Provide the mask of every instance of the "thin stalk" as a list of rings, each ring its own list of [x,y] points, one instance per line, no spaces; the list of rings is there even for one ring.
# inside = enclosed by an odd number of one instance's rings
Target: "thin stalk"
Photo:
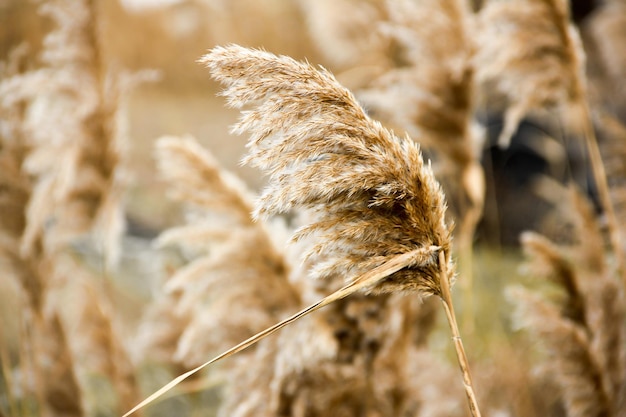
[[[458,327],[451,296],[449,279],[447,271],[447,264],[444,251],[439,252],[439,262],[441,273],[441,298],[452,335],[452,338],[463,378],[464,387],[468,400],[470,410],[473,417],[481,417],[481,415],[476,398],[470,373],[469,366]]]
[[[583,102],[581,105],[584,113],[583,118],[583,132],[588,151],[595,183],[598,191],[599,197],[607,219],[607,223],[610,241],[613,248],[618,273],[622,278],[624,287],[626,288],[626,276],[624,268],[624,264],[621,237],[617,219],[611,199],[605,170],[594,129],[593,128],[590,110],[587,103]]]

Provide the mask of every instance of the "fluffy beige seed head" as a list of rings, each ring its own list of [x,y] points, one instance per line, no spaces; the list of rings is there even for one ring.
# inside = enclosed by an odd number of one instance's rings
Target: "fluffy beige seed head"
[[[173,198],[183,203],[187,214],[187,224],[165,230],[156,241],[159,246],[174,245],[180,248],[190,260],[186,265],[178,269],[165,285],[167,308],[159,304],[143,327],[141,341],[144,347],[157,346],[161,352],[170,352],[170,359],[188,366],[196,366],[214,351],[224,349],[273,323],[284,310],[288,310],[300,300],[287,279],[287,268],[280,253],[275,249],[263,224],[254,223],[250,216],[252,208],[246,186],[232,174],[221,168],[211,153],[191,137],[163,137],[157,141],[157,164]],[[164,313],[168,319],[165,323],[162,318]]]
[[[384,292],[397,290],[415,289],[428,294],[441,294],[437,259],[439,249],[449,255],[450,233],[444,219],[446,207],[444,196],[428,164],[424,163],[418,147],[412,140],[399,138],[368,117],[351,93],[323,68],[317,69],[307,63],[301,63],[287,57],[233,45],[226,47],[216,47],[200,60],[210,69],[212,77],[228,86],[223,93],[231,107],[250,106],[233,130],[238,133],[249,132],[249,152],[244,161],[269,172],[269,183],[258,202],[255,213],[256,217],[286,212],[296,208],[310,210],[313,214],[312,222],[295,233],[294,240],[311,234],[318,239],[306,256],[314,262],[313,275],[317,277],[344,277],[348,282],[397,255],[420,249],[425,253],[408,267],[393,274],[374,290]]]

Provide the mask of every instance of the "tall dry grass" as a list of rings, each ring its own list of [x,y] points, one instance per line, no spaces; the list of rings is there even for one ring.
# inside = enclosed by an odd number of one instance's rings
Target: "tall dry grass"
[[[320,318],[296,323],[279,339],[270,340],[234,363],[226,367],[231,375],[227,376],[229,396],[218,412],[224,415],[273,415],[286,412],[324,415],[329,404],[341,414],[351,415],[359,410],[368,409],[391,415],[418,407],[425,394],[412,375],[405,372],[398,358],[414,357],[422,366],[431,360],[422,343],[426,334],[415,335],[409,324],[414,320],[431,321],[430,309],[404,297],[373,297],[359,296],[352,300],[341,301],[332,309],[324,310]],[[221,294],[217,300],[200,303],[205,310],[190,316],[201,318],[205,323],[178,324],[167,337],[157,332],[159,347],[165,339],[173,341],[175,359],[187,351],[194,355],[185,364],[193,367],[201,362],[197,360],[219,347],[223,349],[257,328],[270,311],[285,312],[296,305],[305,306],[300,299],[310,298],[309,292],[323,293],[325,288],[338,288],[344,279],[335,275],[327,277],[327,283],[320,282],[312,289],[307,286],[306,268],[295,268],[290,279],[296,286],[286,281],[286,269],[284,265],[277,270],[277,285],[272,283],[272,274],[254,261],[258,256],[265,261],[278,258],[276,254],[261,252],[258,248],[270,248],[263,226],[252,222],[251,210],[241,186],[217,166],[216,162],[191,138],[163,138],[159,144],[159,159],[163,172],[171,182],[177,198],[182,198],[191,208],[193,225],[170,230],[160,238],[160,242],[179,241],[193,254],[219,239],[223,246],[217,251],[197,258],[168,281],[169,304],[184,322],[184,309],[199,304],[192,301],[204,293],[198,289],[206,286],[211,289],[207,294]],[[454,399],[447,399],[441,406],[423,409],[446,415],[459,405]],[[284,66],[293,66],[295,62],[281,62],[267,53],[269,75]],[[321,82],[332,92],[347,93],[323,77]],[[384,385],[374,386],[366,382],[379,376],[388,380]],[[394,404],[385,398],[389,390],[399,391]],[[446,400],[446,388],[436,385],[428,389],[435,390]],[[377,397],[365,405],[359,400],[364,395]],[[254,52],[241,49],[234,52],[254,58]],[[301,235],[299,248],[313,244]],[[279,299],[275,306],[267,305],[272,293]],[[378,329],[378,321],[389,323],[390,330]],[[238,305],[236,315],[222,302]],[[303,66],[299,69],[315,76],[316,70]],[[403,379],[402,388],[393,386],[397,378]],[[146,322],[145,330],[157,326],[155,322]],[[245,251],[242,242],[249,242],[251,248]],[[304,264],[313,265],[317,262],[310,258]],[[205,226],[199,228],[203,218],[207,218]],[[190,341],[185,335],[199,335]],[[391,306],[403,306],[398,312]],[[207,321],[206,317],[214,317],[216,321]],[[259,274],[250,276],[248,270]],[[259,243],[259,236],[267,241]]]
[[[472,415],[480,416],[467,361],[459,333],[450,292],[451,276],[450,234],[445,221],[445,199],[430,167],[424,164],[418,146],[408,139],[400,139],[368,117],[350,92],[338,83],[330,73],[285,57],[234,45],[215,48],[202,59],[216,79],[228,87],[223,93],[232,107],[255,106],[245,112],[233,131],[250,133],[249,152],[244,161],[266,170],[270,176],[269,184],[259,198],[253,216],[259,218],[264,215],[283,213],[296,209],[306,210],[310,216],[306,224],[295,232],[292,239],[296,241],[312,236],[313,244],[303,255],[303,260],[311,265],[311,274],[318,279],[339,279],[347,284],[330,295],[173,380],[131,410],[126,415],[144,407],[183,380],[209,365],[246,348],[283,327],[318,309],[362,290],[375,294],[414,291],[419,295],[436,295],[442,300],[451,331],[463,377],[463,382]]]
[[[578,31],[569,20],[569,8],[565,1],[538,1],[527,2],[505,1],[489,1],[478,15],[476,67],[478,80],[492,85],[491,95],[504,95],[508,103],[504,117],[504,126],[498,140],[500,146],[507,147],[523,117],[530,111],[557,108],[566,116],[576,113],[571,109],[585,99],[584,55]],[[576,118],[568,120],[568,124],[576,122]]]
[[[572,246],[558,245],[538,234],[529,232],[522,236],[522,243],[529,259],[530,271],[554,284],[560,292],[559,296],[551,298],[522,288],[513,289],[511,294],[517,305],[516,319],[546,346],[547,357],[540,369],[551,377],[560,389],[567,416],[620,416],[624,409],[624,361],[626,357],[625,309],[623,289],[616,277],[614,267],[608,263],[603,249],[603,239],[594,216],[593,209],[580,193],[572,189],[569,194],[568,206],[563,209],[574,226],[576,241]]]
[[[563,120],[563,124],[584,137],[595,184],[607,219],[609,233],[614,255],[626,284],[626,278],[622,253],[622,238],[608,187],[606,173],[595,133],[588,94],[587,79],[585,75],[585,57],[580,32],[570,21],[569,5],[564,1],[538,1],[527,2],[505,1],[490,1],[479,14],[478,28],[477,76],[482,82],[492,84],[495,92],[505,96],[508,103],[504,117],[504,126],[498,140],[500,146],[507,147],[522,118],[530,111],[558,109]]]
[[[29,402],[33,396],[38,403],[36,412],[45,415],[76,415],[95,414],[128,408],[138,394],[135,376],[129,369],[130,362],[126,348],[118,330],[106,284],[102,285],[85,264],[75,260],[81,249],[93,247],[105,269],[113,268],[119,256],[119,238],[123,230],[121,203],[122,178],[116,119],[123,78],[106,71],[99,42],[98,8],[91,2],[50,1],[40,6],[40,13],[53,21],[54,28],[44,39],[37,69],[20,68],[18,61],[10,62],[1,84],[2,130],[3,190],[3,203],[2,256],[5,275],[21,284],[22,311],[17,317],[26,329],[20,348],[28,351],[18,360],[5,365],[9,372],[28,366],[31,370],[24,377],[35,381],[32,387],[23,386],[22,401]]]
[[[449,218],[455,222],[455,248],[459,256],[459,266],[462,278],[460,282],[464,295],[465,329],[471,332],[473,324],[472,287],[472,247],[476,228],[483,212],[485,189],[484,174],[480,159],[484,142],[484,131],[474,119],[476,111],[475,89],[476,85],[472,60],[475,48],[474,39],[470,36],[471,16],[468,5],[461,1],[389,1],[385,3],[388,18],[379,24],[378,36],[395,45],[395,59],[393,65],[357,92],[357,96],[371,113],[399,131],[405,131],[418,140],[433,161],[435,173],[443,188],[450,205]]]
[[[51,260],[41,254],[41,247],[36,254],[20,252],[20,242],[27,226],[27,216],[28,204],[34,191],[34,183],[22,169],[30,149],[26,142],[24,129],[26,109],[17,96],[11,100],[2,100],[2,144],[1,148],[3,197],[2,202],[2,240],[1,253],[5,272],[9,279],[15,280],[19,284],[22,312],[18,317],[25,336],[20,347],[26,352],[20,356],[19,364],[25,371],[29,369],[38,375],[28,375],[29,382],[33,380],[33,385],[12,386],[7,389],[16,392],[19,388],[30,389],[29,395],[37,395],[40,401],[41,412],[51,414],[64,413],[77,416],[82,414],[83,407],[71,355],[64,329],[60,323],[57,311],[50,304],[49,297],[51,282],[47,282],[46,278],[51,266]],[[20,51],[16,51],[4,69],[2,88],[17,86],[25,70],[20,64],[21,60]],[[14,364],[9,359],[9,363],[3,363],[3,371],[12,372]],[[19,405],[11,404],[13,410]],[[14,393],[11,401],[16,401]]]
[[[623,1],[606,1],[581,22],[572,22],[569,4],[561,1],[498,1],[478,2],[419,0],[210,2],[191,0],[145,9],[110,2],[49,0],[41,3],[42,25],[51,35],[27,49],[20,48],[2,64],[0,83],[0,273],[0,315],[0,415],[121,415],[173,374],[181,374],[166,389],[194,375],[195,379],[146,411],[151,415],[286,416],[463,416],[472,414],[511,416],[620,416],[624,409],[624,287],[619,277],[623,246],[624,126],[622,37]],[[531,188],[549,215],[521,238],[527,256],[526,277],[516,276],[516,249],[484,246],[483,207],[497,197],[485,185],[509,171],[492,172],[490,158],[502,157],[510,167],[542,145],[528,125],[555,136],[585,135],[589,151],[563,163],[564,177],[586,176],[577,163],[592,164],[595,180],[585,196],[533,177]],[[165,68],[165,90],[217,80],[226,87],[220,99],[210,99],[214,91],[184,91],[190,105],[154,113],[160,95],[126,97],[137,77],[118,69],[115,58],[136,69],[146,57]],[[233,130],[248,137],[247,171],[239,180],[224,167],[240,143],[220,128],[235,117],[221,110],[223,100],[243,113]],[[449,332],[435,301],[442,300],[462,368],[468,366],[460,337],[469,342],[474,382],[455,373]],[[159,188],[125,213],[125,192],[140,194],[132,172]],[[257,46],[323,63],[326,69],[257,49],[237,46],[213,47],[218,42]],[[213,48],[203,60],[212,76],[200,81],[201,66],[190,62],[201,44]],[[515,216],[535,219],[518,187],[509,190],[519,202]],[[121,119],[131,116],[131,131],[151,136],[144,143],[126,134]],[[572,140],[552,141],[559,154],[572,156]],[[468,297],[453,300],[449,284],[456,279]],[[454,306],[474,325],[457,330]],[[267,174],[267,181],[248,176],[257,169]],[[166,227],[146,230],[138,219]],[[503,126],[493,126],[493,114],[503,115]],[[158,220],[166,204],[174,215]],[[260,194],[247,184],[268,184]],[[495,151],[497,137],[510,148]],[[193,124],[187,115],[206,113]],[[179,134],[188,129],[200,140]],[[128,242],[146,246],[144,254]],[[230,355],[215,368],[206,366]]]
[[[305,252],[304,259],[311,264],[311,274],[315,277],[354,284],[356,277],[408,253],[414,253],[398,270],[369,285],[368,292],[379,293],[415,290],[419,293],[438,295],[449,306],[447,265],[449,261],[450,239],[444,218],[445,203],[442,193],[429,168],[424,164],[417,148],[412,142],[395,137],[366,115],[348,90],[340,86],[329,73],[280,56],[233,46],[215,49],[203,59],[214,77],[228,87],[223,93],[233,107],[255,106],[254,110],[246,111],[233,131],[250,133],[249,152],[244,161],[266,170],[270,176],[269,184],[259,199],[254,215],[277,214],[300,208],[311,213],[307,223],[296,231],[292,239],[297,241],[311,235],[313,246]]]
[[[250,216],[252,208],[250,193],[244,183],[221,168],[217,161],[191,137],[163,137],[157,143],[157,158],[159,169],[169,186],[173,197],[185,203],[187,224],[169,229],[160,235],[155,244],[161,247],[177,245],[183,251],[187,264],[175,272],[165,284],[164,294],[148,311],[148,319],[142,323],[141,339],[142,355],[147,356],[160,352],[164,361],[172,361],[186,367],[194,367],[204,362],[206,356],[225,349],[272,324],[288,309],[298,304],[298,295],[287,278],[288,268],[281,254],[274,247],[268,229],[263,225],[253,222]],[[237,313],[233,314],[229,307],[237,305]],[[163,313],[168,313],[169,320],[163,320]]]

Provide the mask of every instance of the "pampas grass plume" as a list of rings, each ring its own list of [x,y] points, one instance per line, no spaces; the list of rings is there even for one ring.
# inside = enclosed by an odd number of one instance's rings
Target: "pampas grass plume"
[[[362,290],[378,293],[412,290],[421,295],[436,295],[441,297],[451,327],[471,411],[474,416],[480,416],[451,301],[448,270],[452,270],[450,252],[451,241],[449,229],[445,221],[446,201],[429,165],[424,163],[418,146],[408,138],[400,139],[368,117],[351,93],[326,70],[267,52],[233,45],[226,47],[216,47],[199,61],[207,66],[215,79],[227,86],[223,93],[231,107],[253,106],[252,110],[246,110],[233,132],[249,132],[249,152],[244,161],[269,172],[269,183],[257,202],[254,215],[258,218],[302,208],[311,214],[311,223],[296,231],[294,240],[313,235],[316,241],[305,257],[313,265],[312,276],[322,279],[345,279],[346,285],[332,294],[171,381],[126,414],[130,414],[148,404],[192,374],[213,363],[248,347],[275,331],[324,306]]]
[[[255,210],[256,217],[287,212],[296,208],[311,210],[315,215],[315,220],[295,233],[296,240],[308,235],[319,236],[318,242],[305,256],[318,260],[312,274],[317,277],[345,276],[348,282],[397,255],[419,250],[410,267],[395,273],[373,291],[382,292],[416,289],[425,294],[441,294],[437,256],[439,251],[449,254],[450,233],[444,219],[446,205],[444,196],[429,166],[423,162],[418,146],[408,139],[399,139],[367,116],[351,93],[340,85],[328,71],[298,62],[288,57],[278,57],[263,51],[234,46],[214,48],[202,61],[210,70],[213,77],[228,86],[223,93],[230,106],[239,108],[247,104],[257,105],[254,110],[245,111],[242,118],[232,131],[239,133],[250,132],[249,153],[243,161],[267,171],[270,176],[269,185],[262,193]]]

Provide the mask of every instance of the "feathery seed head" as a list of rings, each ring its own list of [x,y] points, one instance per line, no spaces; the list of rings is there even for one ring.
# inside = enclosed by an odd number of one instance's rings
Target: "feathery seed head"
[[[473,44],[469,29],[470,12],[467,4],[460,0],[386,0],[386,7],[389,17],[381,26],[381,32],[393,41],[402,59],[397,59],[397,65],[372,81],[367,88],[358,91],[357,96],[372,113],[386,124],[419,139],[422,146],[433,155],[438,179],[442,183],[452,210],[447,215],[458,220],[457,236],[460,247],[469,239],[464,237],[471,233],[482,209],[484,197],[483,170],[478,161],[485,135],[477,122],[473,121],[475,103],[474,70],[472,62]]]
[[[348,281],[397,255],[421,249],[413,264],[390,276],[376,291],[385,292],[400,289],[416,289],[428,294],[440,294],[438,256],[439,250],[444,250],[449,261],[450,233],[444,219],[446,207],[445,199],[429,165],[424,163],[418,146],[408,138],[399,138],[368,117],[351,93],[337,82],[333,75],[323,68],[318,69],[284,56],[276,56],[267,52],[233,45],[215,48],[200,60],[210,69],[213,77],[228,87],[223,93],[230,106],[240,108],[247,104],[253,109],[243,111],[241,120],[234,127],[234,133],[250,133],[249,152],[243,161],[269,172],[269,184],[258,201],[255,212],[256,217],[282,213],[296,208],[310,210],[313,214],[313,222],[296,232],[294,240],[313,234],[318,240],[305,256],[315,264],[312,273],[318,277],[332,277],[345,276]]]
[[[523,117],[532,110],[559,108],[565,108],[564,116],[570,114],[568,122],[578,122],[577,115],[580,111],[577,107],[585,95],[584,74],[584,54],[579,34],[570,22],[567,2],[560,0],[539,0],[525,1],[512,0],[508,1],[490,1],[481,11],[478,18],[476,65],[476,74],[479,81],[493,85],[497,91],[505,96],[510,103],[505,113],[505,125],[499,139],[499,144],[506,148]]]
[[[196,366],[209,352],[226,347],[270,325],[283,310],[288,309],[298,302],[298,297],[287,280],[287,269],[280,254],[271,243],[268,231],[260,224],[254,223],[249,215],[252,210],[248,191],[243,182],[220,166],[212,154],[190,136],[182,137],[162,137],[157,141],[156,154],[158,168],[174,198],[184,204],[188,216],[186,225],[170,228],[157,238],[157,245],[177,245],[190,260],[186,265],[178,269],[165,286],[167,306],[171,311],[165,311],[165,303],[156,306],[143,328],[142,341],[144,347],[156,347],[175,361],[190,366]],[[232,311],[232,305],[237,305],[236,313]],[[154,334],[152,328],[159,328]]]

